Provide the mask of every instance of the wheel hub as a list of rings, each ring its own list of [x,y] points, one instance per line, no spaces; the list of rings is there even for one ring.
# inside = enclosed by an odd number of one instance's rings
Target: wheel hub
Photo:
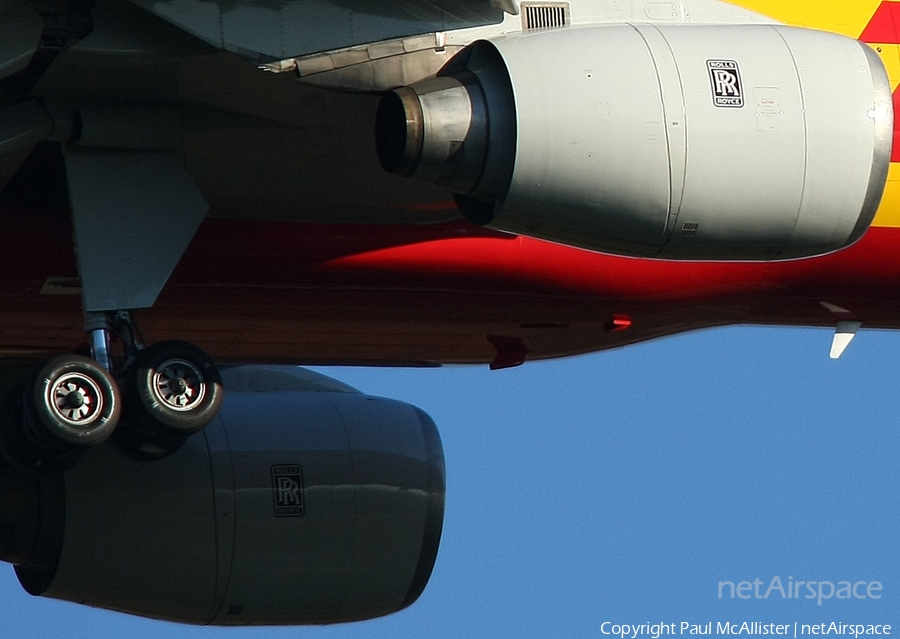
[[[70,394],[64,396],[63,401],[65,408],[72,409],[77,409],[82,407],[87,402],[84,394],[80,389],[69,393]]]
[[[206,385],[203,375],[192,363],[182,359],[170,359],[161,364],[154,375],[152,389],[157,401],[173,410],[180,411],[190,411],[202,403],[206,393]]]
[[[101,414],[103,407],[102,393],[99,386],[87,376],[80,373],[70,373],[61,376],[52,384],[48,388],[47,404],[54,409],[58,417],[64,422],[76,427],[90,427]]]

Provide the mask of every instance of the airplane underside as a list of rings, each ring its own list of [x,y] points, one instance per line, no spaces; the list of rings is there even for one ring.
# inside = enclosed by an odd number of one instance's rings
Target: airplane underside
[[[510,364],[597,351],[700,328],[737,324],[832,327],[841,319],[856,318],[869,328],[900,329],[900,262],[879,257],[892,252],[899,230],[874,228],[853,248],[812,260],[760,264],[678,263],[636,260],[571,249],[556,244],[480,229],[462,221],[431,225],[342,226],[210,219],[205,222],[153,309],[135,311],[135,320],[148,342],[187,338],[221,362],[435,366],[443,364]],[[5,357],[32,358],[86,349],[77,270],[70,243],[71,229],[66,211],[30,211],[27,217],[7,209],[0,251],[5,276],[0,284],[0,351]],[[40,228],[43,240],[36,245],[29,241]]]
[[[894,90],[900,59],[892,2],[853,9],[811,29],[775,0],[657,2],[472,0],[222,2],[99,0],[95,3],[0,0],[0,559],[13,563],[27,592],[168,620],[226,625],[332,623],[385,615],[411,604],[424,589],[437,555],[444,504],[444,458],[434,423],[414,406],[366,396],[340,383],[296,368],[300,363],[411,366],[478,364],[501,370],[530,361],[600,351],[690,330],[737,324],[819,326],[837,329],[831,355],[837,358],[859,327],[900,329],[900,232]]]

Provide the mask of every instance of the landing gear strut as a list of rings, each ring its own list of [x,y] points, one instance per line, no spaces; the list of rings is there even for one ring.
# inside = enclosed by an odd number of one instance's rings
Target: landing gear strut
[[[125,453],[145,459],[167,455],[214,418],[222,399],[221,381],[213,363],[201,350],[186,344],[169,342],[144,349],[128,313],[114,310],[152,308],[210,208],[181,157],[180,109],[144,105],[118,107],[107,105],[96,111],[63,107],[45,115],[60,132],[74,130],[74,122],[92,121],[92,126],[105,132],[102,145],[85,148],[62,132],[58,138],[65,164],[75,250],[91,359],[70,355],[51,360],[31,382],[7,392],[8,401],[0,402],[0,452],[12,463],[33,472],[54,472],[67,467],[88,447],[97,445],[110,437]],[[148,117],[160,125],[147,128]]]

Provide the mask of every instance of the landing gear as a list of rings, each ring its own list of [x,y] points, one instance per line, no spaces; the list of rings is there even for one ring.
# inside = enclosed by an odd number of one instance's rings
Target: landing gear
[[[125,376],[125,385],[128,390],[126,412],[129,418],[117,434],[115,444],[127,455],[142,459],[154,459],[164,457],[178,448],[188,436],[200,431],[211,422],[218,412],[223,396],[221,379],[217,367],[210,357],[197,347],[185,342],[170,341],[157,344],[137,353]]]
[[[86,357],[73,355],[57,357],[49,361],[38,373],[31,387],[30,397],[26,397],[25,408],[28,425],[37,440],[48,445],[69,444],[76,447],[85,448],[100,444],[110,436],[118,424],[121,413],[121,401],[118,387],[112,376],[96,362]]]
[[[128,371],[128,385],[132,392],[129,407],[133,409],[135,417],[155,428],[163,428],[182,434],[194,434],[210,423],[217,413],[222,401],[222,384],[217,368],[211,358],[198,348],[188,343],[171,341],[154,345],[138,353],[134,363]]]
[[[0,452],[13,467],[30,474],[47,474],[65,471],[77,462],[88,448],[101,444],[111,436],[119,421],[122,409],[119,389],[113,377],[92,359],[75,355],[62,355],[47,361],[37,372],[7,391],[0,405]]]
[[[112,131],[101,146],[81,148],[76,140],[66,140],[61,149],[66,171],[74,244],[90,359],[73,355],[53,359],[17,388],[9,389],[30,376],[7,379],[0,370],[0,393],[6,390],[6,401],[0,403],[0,451],[11,463],[30,472],[57,472],[70,466],[86,449],[110,438],[127,453],[143,459],[167,455],[213,419],[221,403],[222,391],[218,372],[209,357],[189,344],[169,342],[145,349],[128,312],[115,310],[152,308],[210,208],[179,154],[181,126],[162,124],[158,129],[171,146],[146,145],[145,109],[113,108],[112,115],[99,115],[95,126]],[[60,131],[86,114],[66,114],[64,109],[49,119],[60,118]],[[178,121],[164,114],[160,121]]]
[[[223,396],[221,379],[214,361],[199,348],[184,342],[167,341],[143,349],[138,339],[138,333],[128,313],[121,313],[105,319],[100,327],[95,317],[89,333],[94,359],[77,355],[62,355],[49,360],[27,381],[9,390],[0,405],[0,453],[19,470],[36,474],[60,472],[70,468],[88,448],[99,445],[109,439],[124,454],[141,461],[162,458],[176,451],[189,436],[200,431],[212,421],[218,412]],[[109,344],[113,334],[125,344],[125,352],[114,358]],[[121,362],[116,372],[113,361]]]
[[[81,458],[86,449],[60,443],[54,445],[43,438],[36,436],[36,432],[25,417],[26,387],[30,390],[30,384],[17,384],[7,392],[0,403],[0,454],[13,467],[23,473],[33,475],[58,473],[69,469]]]

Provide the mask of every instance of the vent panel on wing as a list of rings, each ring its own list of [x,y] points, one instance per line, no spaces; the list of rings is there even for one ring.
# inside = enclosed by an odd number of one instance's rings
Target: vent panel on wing
[[[568,3],[560,3],[522,3],[521,7],[522,17],[522,27],[524,31],[565,27],[570,24],[570,8]]]

